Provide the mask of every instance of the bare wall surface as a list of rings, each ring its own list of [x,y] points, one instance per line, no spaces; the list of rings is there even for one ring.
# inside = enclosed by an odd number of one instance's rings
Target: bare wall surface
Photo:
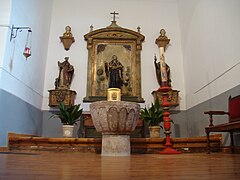
[[[178,0],[179,23],[180,25],[184,73],[184,78],[186,94],[186,109],[188,109],[217,96],[231,89],[240,84],[240,32],[240,0]]]
[[[42,112],[41,110],[36,108],[28,103],[25,102],[21,99],[5,91],[0,89],[0,121],[1,119],[0,128],[0,146],[7,146],[7,138],[8,132],[20,133],[25,134],[37,135],[41,136],[42,134],[42,121],[43,117]]]
[[[6,37],[8,36],[7,35],[10,27],[9,25],[10,13],[11,5],[11,1],[9,0],[1,0],[0,3],[0,40],[1,38],[0,45],[0,69],[2,66],[2,64],[5,51],[6,45],[6,41],[10,39]]]

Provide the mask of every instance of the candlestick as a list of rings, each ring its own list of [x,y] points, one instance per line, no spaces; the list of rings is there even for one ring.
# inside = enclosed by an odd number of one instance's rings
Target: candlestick
[[[170,40],[171,39],[168,39],[166,35],[166,31],[163,29],[161,29],[160,32],[160,36],[156,39],[155,43],[158,45],[160,52],[160,58],[161,74],[161,78],[162,82],[161,86],[158,91],[161,91],[162,93],[163,98],[163,102],[162,104],[164,112],[163,113],[164,127],[166,138],[165,149],[160,152],[160,154],[179,154],[182,152],[179,152],[172,148],[170,133],[171,134],[170,128],[171,130],[171,122],[169,108],[168,96],[168,92],[172,90],[172,89],[168,82],[167,68],[167,64],[165,62],[165,57],[164,55],[166,46],[169,44]]]

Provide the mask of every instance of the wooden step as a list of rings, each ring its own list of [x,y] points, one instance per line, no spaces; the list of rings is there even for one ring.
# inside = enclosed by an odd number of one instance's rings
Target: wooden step
[[[9,150],[31,150],[64,151],[72,151],[89,152],[93,152],[100,153],[101,149],[101,138],[49,138],[23,134],[9,133],[8,136],[8,146]],[[163,149],[164,149],[165,138],[130,138],[132,153],[156,153]],[[172,138],[171,141],[174,148],[181,151],[186,152],[206,152],[207,142],[206,137],[196,137],[194,138]],[[221,146],[222,138],[221,134],[217,135],[213,135],[210,137],[212,149],[219,152]]]

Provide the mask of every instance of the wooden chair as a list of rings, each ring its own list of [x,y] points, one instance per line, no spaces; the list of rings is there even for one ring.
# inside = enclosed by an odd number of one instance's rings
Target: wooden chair
[[[205,129],[207,137],[208,154],[209,152],[210,154],[210,141],[209,136],[210,132],[228,132],[230,133],[231,143],[231,148],[233,153],[234,151],[234,142],[233,133],[236,132],[240,132],[240,95],[238,96],[231,98],[231,96],[229,97],[228,102],[228,112],[222,111],[208,111],[203,113],[209,115],[209,119],[210,123],[208,128],[207,126]],[[213,115],[228,115],[228,121],[229,122],[220,124],[214,125],[213,125]]]

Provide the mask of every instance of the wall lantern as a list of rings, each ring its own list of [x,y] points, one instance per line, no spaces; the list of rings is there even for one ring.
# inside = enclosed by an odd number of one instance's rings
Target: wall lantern
[[[26,59],[31,56],[31,44],[32,34],[32,30],[30,29],[29,28],[28,32],[25,46],[23,54],[24,55]]]

